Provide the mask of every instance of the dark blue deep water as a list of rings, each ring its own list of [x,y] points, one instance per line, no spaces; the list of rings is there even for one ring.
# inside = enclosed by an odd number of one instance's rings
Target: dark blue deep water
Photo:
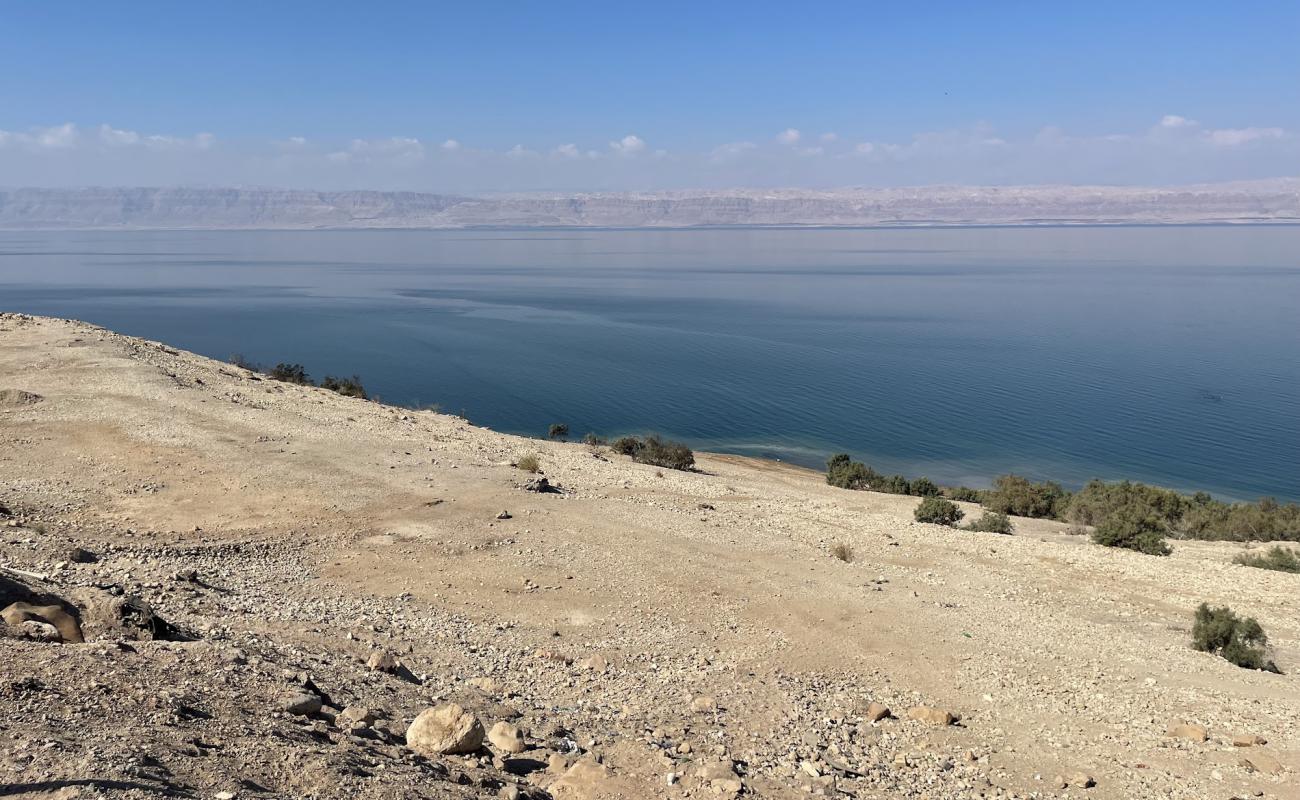
[[[817,466],[829,452],[847,450],[880,470],[980,486],[1006,470],[1077,485],[1091,477],[1131,478],[1243,500],[1265,495],[1300,500],[1300,227],[1180,227],[839,230],[146,232],[0,233],[0,309],[79,318],[223,359],[237,352],[257,362],[301,361],[313,375],[358,373],[370,391],[393,403],[438,405],[495,429],[541,435],[551,422],[567,421],[575,434],[658,431],[700,448],[769,456]]]

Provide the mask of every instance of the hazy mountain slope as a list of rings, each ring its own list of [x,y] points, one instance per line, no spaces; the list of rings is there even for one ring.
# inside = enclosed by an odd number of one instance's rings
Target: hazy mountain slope
[[[1095,223],[1300,222],[1300,178],[1267,181],[1178,187],[1039,186],[1019,187],[939,187],[825,190],[735,190],[632,193],[524,194],[477,198],[407,192],[350,191],[334,192],[253,188],[141,188],[19,189],[0,192],[0,229],[89,228],[292,228],[550,226],[842,225]]]

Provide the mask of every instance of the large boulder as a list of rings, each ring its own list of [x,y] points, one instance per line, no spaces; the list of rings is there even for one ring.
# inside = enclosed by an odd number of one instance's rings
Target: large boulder
[[[548,792],[557,800],[591,800],[617,796],[611,783],[607,766],[585,757],[575,763],[557,780],[548,787]]]
[[[4,608],[0,614],[6,624],[15,628],[22,629],[24,623],[31,622],[49,626],[57,631],[62,641],[74,643],[84,642],[83,631],[76,618],[62,606],[57,604],[40,605],[24,602],[14,602]]]
[[[120,639],[143,641],[177,638],[174,628],[156,615],[145,601],[131,595],[115,595],[105,590],[92,587],[80,587],[68,597],[80,609],[81,628],[86,638],[91,640]]]
[[[512,754],[521,752],[526,749],[525,738],[523,731],[515,725],[505,721],[499,721],[488,731],[488,738],[491,744],[499,751]]]
[[[427,709],[419,714],[408,728],[406,735],[407,746],[413,750],[427,756],[474,753],[481,748],[485,734],[484,728],[478,719],[458,704],[452,703]]]

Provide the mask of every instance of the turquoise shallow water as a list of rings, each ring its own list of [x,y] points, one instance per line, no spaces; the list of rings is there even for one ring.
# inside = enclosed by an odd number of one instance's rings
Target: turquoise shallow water
[[[820,465],[828,453],[845,449],[882,470],[980,486],[1005,470],[1077,484],[1091,477],[1139,479],[1243,500],[1267,494],[1300,501],[1300,227],[1178,227],[851,230],[132,232],[0,233],[0,309],[80,318],[220,358],[239,352],[253,361],[301,361],[314,375],[359,373],[372,393],[402,404],[436,403],[496,429],[541,435],[550,422],[566,421],[575,434],[658,431],[700,447]]]

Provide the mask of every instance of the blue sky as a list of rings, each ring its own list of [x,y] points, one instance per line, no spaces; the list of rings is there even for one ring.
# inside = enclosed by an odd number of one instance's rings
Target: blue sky
[[[468,191],[540,189],[652,189],[728,185],[894,185],[915,183],[1186,182],[1300,174],[1300,3],[1150,1],[1139,3],[585,3],[495,2],[457,3],[7,3],[0,17],[0,186],[105,183],[234,183]]]

